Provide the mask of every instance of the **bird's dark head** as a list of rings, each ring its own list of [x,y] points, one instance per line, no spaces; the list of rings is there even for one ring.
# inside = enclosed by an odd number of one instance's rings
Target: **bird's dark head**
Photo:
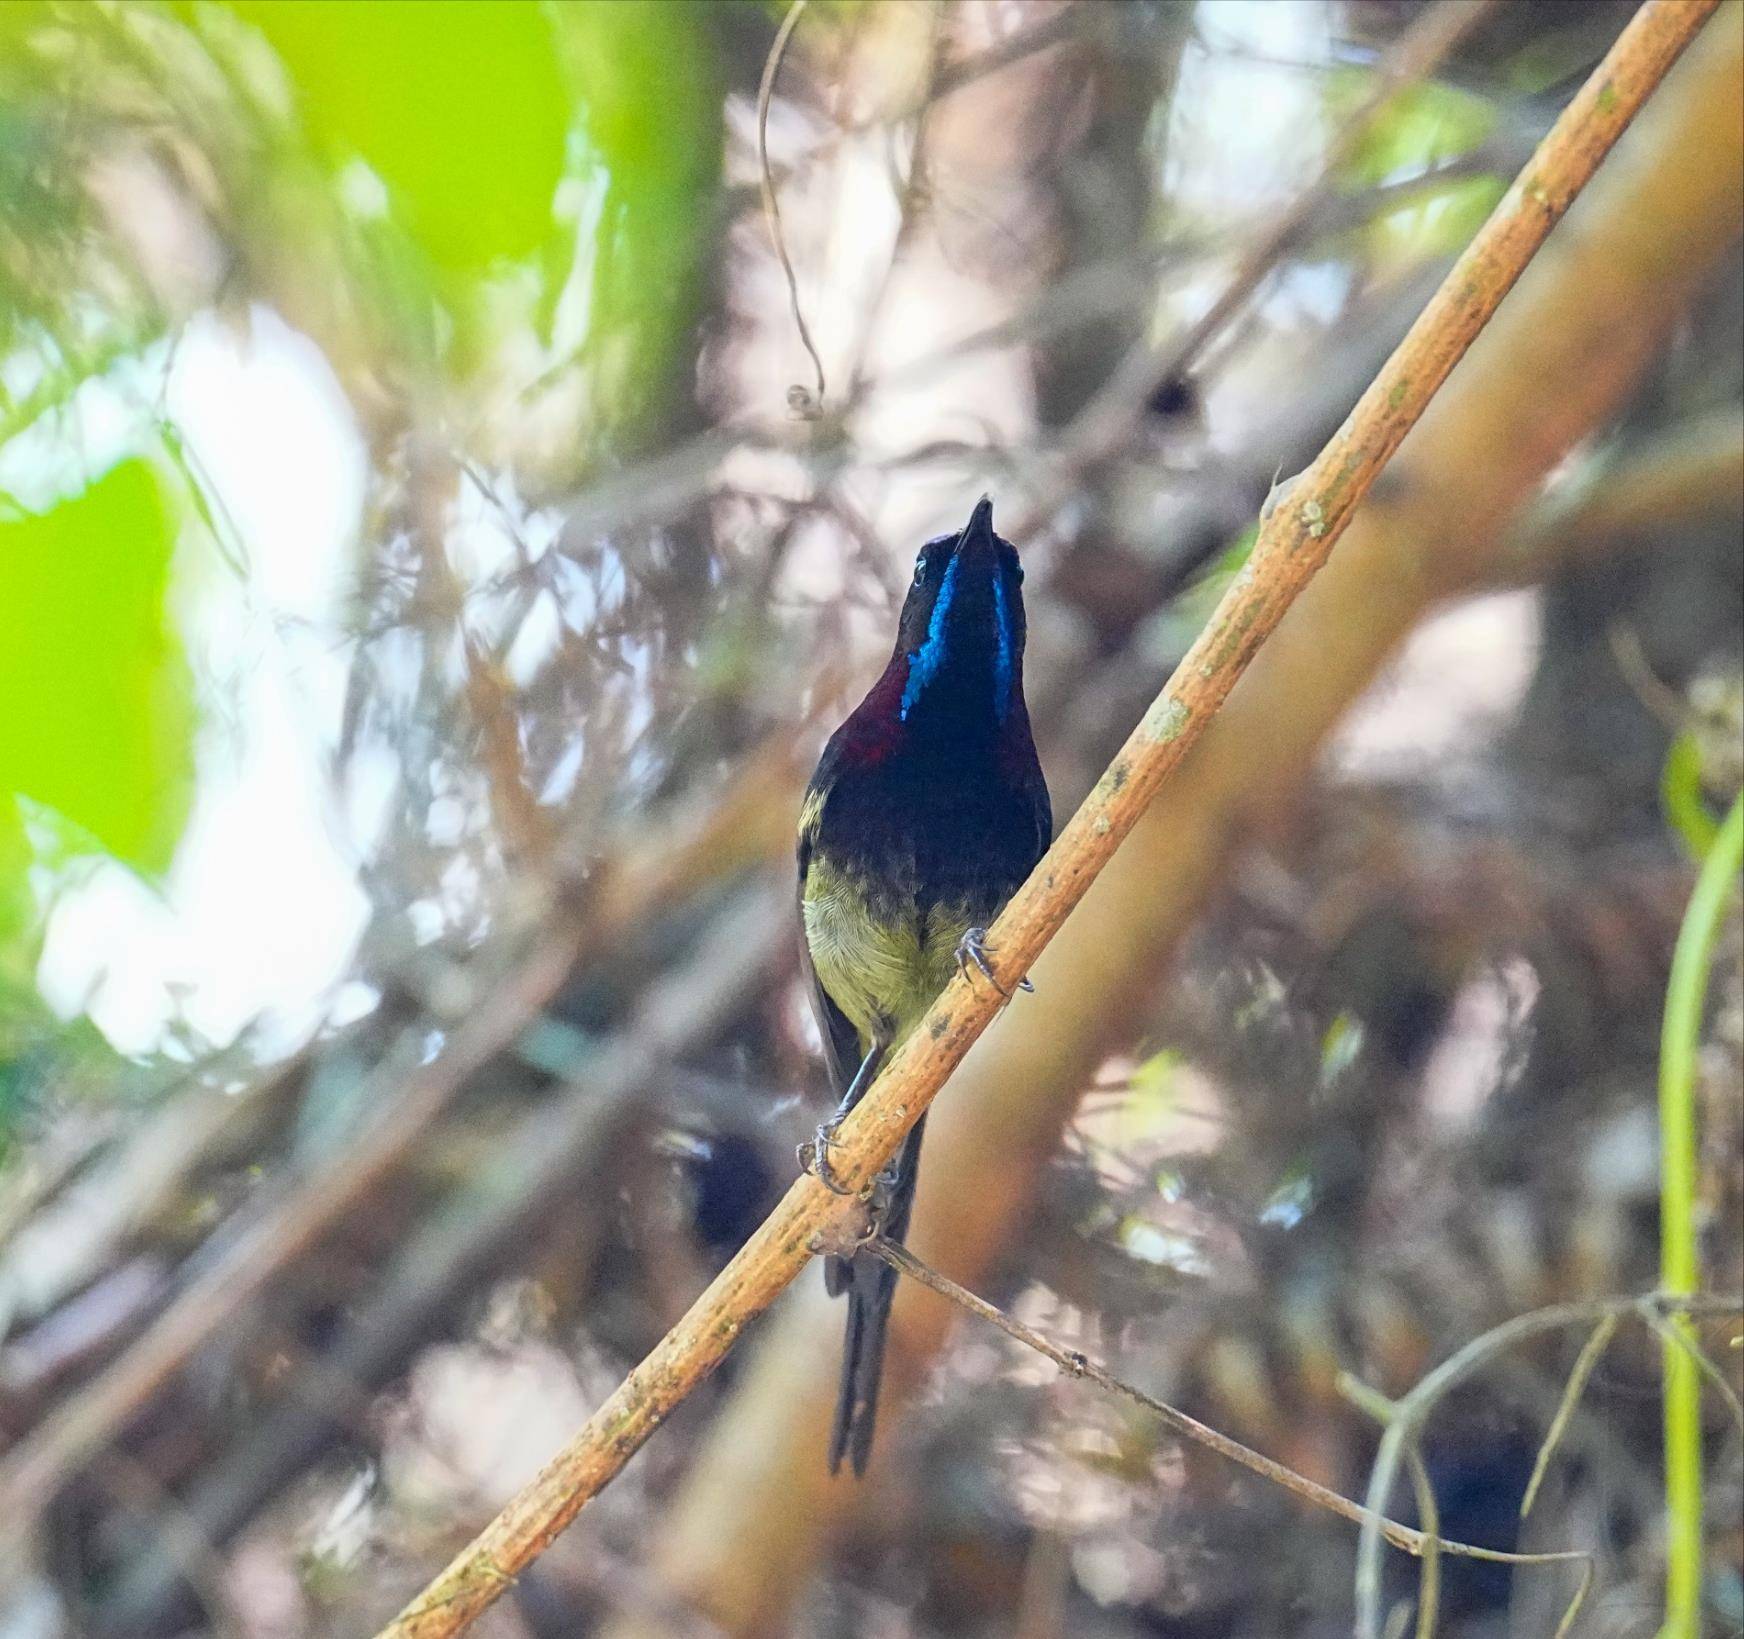
[[[991,498],[982,497],[962,530],[930,539],[920,550],[900,619],[892,669],[903,681],[897,712],[904,723],[952,725],[978,721],[1001,726],[1022,703],[1022,664],[1026,630],[1022,591],[1023,572],[1015,548],[993,530]]]

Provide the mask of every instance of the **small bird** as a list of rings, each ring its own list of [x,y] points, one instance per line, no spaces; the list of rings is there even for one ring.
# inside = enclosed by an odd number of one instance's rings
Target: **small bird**
[[[800,1156],[832,1188],[828,1154],[832,1134],[872,1081],[886,1052],[921,1018],[955,970],[973,965],[996,986],[984,931],[1047,849],[1053,828],[1048,793],[1032,737],[1021,681],[1026,629],[1018,554],[993,528],[992,501],[983,496],[962,531],[930,539],[918,554],[889,664],[867,695],[831,738],[809,783],[800,812],[798,842],[799,896],[808,974],[839,1108]],[[895,1271],[870,1254],[826,1261],[827,1289],[850,1300],[839,1393],[829,1453],[832,1474],[847,1456],[856,1475],[863,1473],[870,1455]],[[881,1233],[898,1242],[906,1234],[917,1178],[924,1116],[873,1193]]]

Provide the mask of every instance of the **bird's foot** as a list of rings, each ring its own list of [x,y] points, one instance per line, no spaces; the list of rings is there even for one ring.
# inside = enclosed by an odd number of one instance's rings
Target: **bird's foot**
[[[992,949],[986,943],[986,928],[970,928],[963,936],[956,948],[954,955],[959,972],[967,974],[971,963],[1002,997],[1009,1001],[1013,994],[1000,983],[993,970],[989,958]],[[1017,980],[1016,989],[1028,993],[1033,993],[1034,987],[1028,977]]]
[[[866,1248],[881,1240],[895,1201],[895,1194],[899,1179],[899,1167],[893,1159],[860,1193],[859,1199],[865,1214],[853,1236],[847,1256]]]
[[[852,1256],[884,1242],[885,1238],[884,1218],[877,1209],[869,1211],[859,1233],[853,1240],[849,1255]]]
[[[857,1211],[836,1218],[813,1236],[809,1244],[812,1253],[850,1260],[858,1253],[880,1242],[884,1236],[898,1180],[898,1167],[893,1161],[856,1195]],[[820,1181],[839,1194],[851,1193],[820,1171]],[[802,1157],[812,1152],[812,1144],[800,1145]],[[815,1170],[815,1162],[806,1169]]]
[[[797,1159],[801,1170],[814,1175],[825,1188],[835,1195],[847,1195],[854,1192],[836,1179],[829,1163],[828,1153],[834,1144],[834,1135],[840,1124],[840,1116],[819,1124],[813,1139],[801,1143],[797,1148]]]

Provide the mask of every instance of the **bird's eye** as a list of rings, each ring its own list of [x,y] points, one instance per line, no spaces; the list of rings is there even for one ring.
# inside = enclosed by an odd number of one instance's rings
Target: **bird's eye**
[[[917,559],[914,574],[914,582],[917,586],[922,582],[928,560],[924,554]]]

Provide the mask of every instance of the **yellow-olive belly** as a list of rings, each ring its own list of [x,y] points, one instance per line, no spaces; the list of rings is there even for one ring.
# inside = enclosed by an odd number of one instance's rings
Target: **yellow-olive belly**
[[[921,906],[911,898],[869,894],[864,880],[814,857],[807,872],[802,898],[805,935],[818,982],[859,1034],[863,1052],[875,1036],[896,1041],[921,1017],[956,969],[956,952],[963,935],[979,922],[975,907],[965,904]]]

